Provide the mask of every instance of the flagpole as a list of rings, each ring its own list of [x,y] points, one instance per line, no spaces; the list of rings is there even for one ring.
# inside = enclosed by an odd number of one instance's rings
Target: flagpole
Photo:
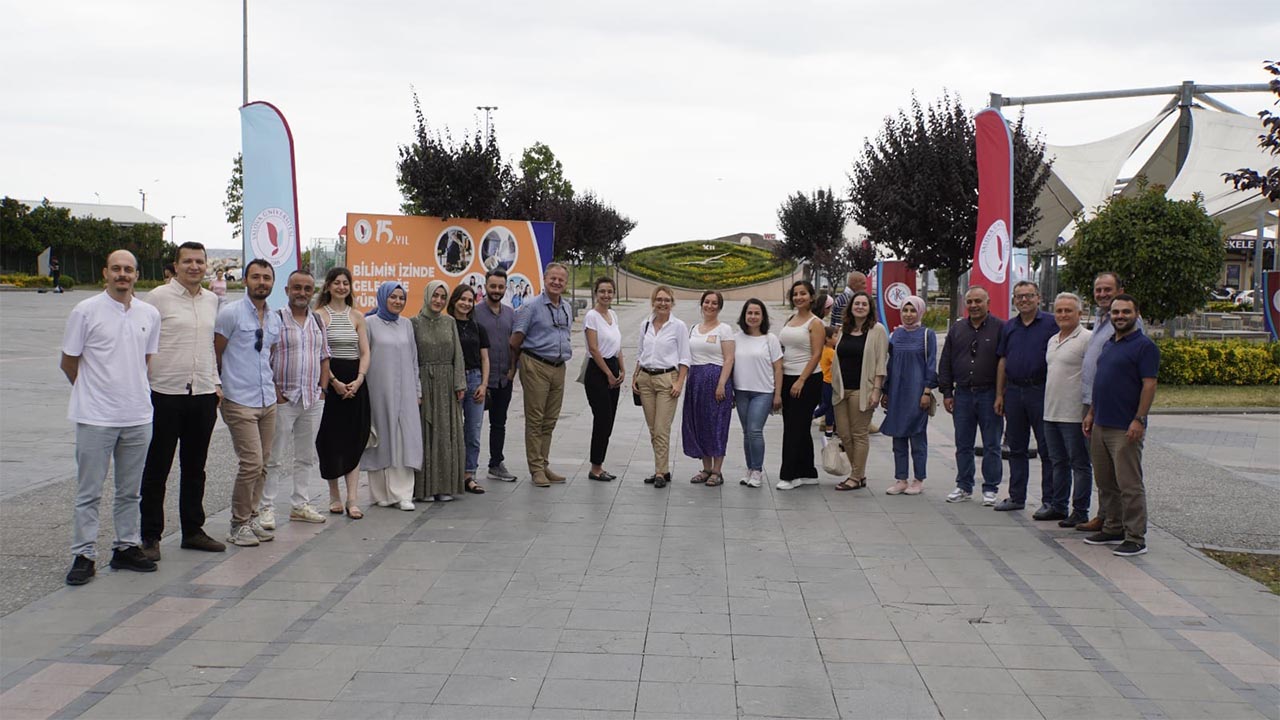
[[[248,98],[248,42],[247,19],[247,0],[242,0],[242,23],[243,31],[242,54],[242,66],[243,70],[242,87],[242,105],[247,105],[249,101]]]

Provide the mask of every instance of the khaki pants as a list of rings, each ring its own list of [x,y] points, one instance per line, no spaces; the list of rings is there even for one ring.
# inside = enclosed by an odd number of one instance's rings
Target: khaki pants
[[[1105,518],[1102,532],[1116,535],[1123,534],[1126,540],[1144,545],[1147,526],[1145,491],[1141,462],[1143,442],[1132,443],[1127,438],[1125,429],[1101,427],[1095,424],[1092,429],[1090,452],[1093,465],[1094,480],[1099,492],[1099,512]]]
[[[261,409],[236,404],[224,398],[220,405],[223,419],[228,427],[239,464],[232,495],[232,526],[237,527],[255,517],[261,502],[266,479],[266,464],[273,441],[276,412],[275,404]]]
[[[636,377],[636,384],[640,394],[645,419],[650,431],[651,442],[654,454],[655,470],[656,474],[664,474],[670,471],[669,456],[670,432],[679,399],[671,397],[671,390],[677,376],[675,371],[659,375],[651,375],[641,370]]]
[[[565,377],[565,366],[555,367],[523,355],[519,360],[524,403],[526,458],[531,476],[544,473],[548,466],[552,435],[557,423],[563,400]]]
[[[869,451],[869,429],[874,411],[874,406],[865,412],[859,409],[859,390],[845,390],[842,402],[834,405],[835,427],[852,467],[850,478],[861,479],[865,477],[865,469]]]

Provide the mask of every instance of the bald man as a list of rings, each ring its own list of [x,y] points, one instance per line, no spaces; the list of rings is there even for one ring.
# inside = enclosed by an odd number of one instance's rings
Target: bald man
[[[842,292],[835,297],[828,320],[829,327],[840,328],[842,324],[845,309],[855,293],[867,291],[867,276],[863,273],[855,270],[848,273],[846,286]]]

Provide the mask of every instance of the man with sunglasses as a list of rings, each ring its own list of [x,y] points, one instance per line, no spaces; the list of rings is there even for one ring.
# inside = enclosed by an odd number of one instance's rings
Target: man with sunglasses
[[[975,465],[974,444],[976,434],[980,429],[984,448],[982,465],[984,506],[995,506],[1002,475],[1001,442],[1004,421],[995,408],[998,357],[997,350],[1003,319],[989,314],[989,292],[981,287],[973,287],[964,296],[969,321],[953,323],[947,333],[944,347],[939,359],[938,380],[944,399],[944,408],[953,415],[957,467],[956,488],[947,497],[948,502],[961,502],[970,500],[975,482]]]
[[[221,404],[222,417],[229,429],[239,465],[232,495],[232,519],[227,541],[240,546],[254,546],[274,539],[273,533],[261,526],[258,516],[266,479],[266,463],[273,440],[278,396],[273,376],[272,357],[282,329],[280,315],[268,310],[266,302],[273,288],[274,268],[268,261],[259,258],[249,261],[244,273],[245,297],[225,305],[220,312],[215,326],[214,347],[222,382],[223,400]]]
[[[565,265],[552,261],[544,270],[542,293],[522,304],[516,314],[510,341],[512,367],[519,367],[524,396],[526,457],[533,484],[539,487],[547,487],[553,483],[564,483],[566,478],[548,468],[551,439],[562,405],[566,364],[572,357],[570,334],[572,319],[569,303],[561,298],[569,277]]]

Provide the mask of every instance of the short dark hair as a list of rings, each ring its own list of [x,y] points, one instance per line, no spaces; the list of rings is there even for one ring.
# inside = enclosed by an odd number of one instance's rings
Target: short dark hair
[[[1021,287],[1030,286],[1034,288],[1037,294],[1040,294],[1040,289],[1037,283],[1029,280],[1022,280],[1015,283],[1013,288],[1016,293],[1017,288]]]
[[[314,280],[314,276],[309,269],[300,267],[294,270],[289,274],[288,279],[291,279],[293,275],[297,274],[301,274],[310,277]]]
[[[703,303],[708,296],[714,295],[717,300],[717,310],[723,309],[724,303],[723,295],[718,290],[707,290],[702,293],[699,302],[699,307]]]
[[[183,250],[194,250],[202,252],[207,257],[207,251],[204,245],[201,243],[193,241],[188,241],[181,244],[175,249],[174,258],[175,264],[180,257]]]
[[[1119,301],[1126,301],[1131,303],[1134,308],[1135,314],[1140,314],[1141,310],[1139,301],[1134,296],[1127,293],[1122,293],[1112,298],[1112,307],[1114,307],[1114,302]]]
[[[816,297],[811,302],[811,310],[815,316],[821,319],[825,319],[826,313],[826,304],[830,296],[826,291],[820,291]]]
[[[875,302],[871,298],[870,294],[864,291],[857,291],[850,298],[844,308],[841,320],[841,328],[846,334],[851,332],[855,326],[855,319],[852,313],[853,300],[860,297],[866,297],[870,308],[867,319],[862,322],[861,332],[868,333],[877,323]]]
[[[245,274],[247,274],[249,268],[256,266],[264,267],[270,269],[273,280],[275,275],[274,271],[274,267],[270,262],[263,258],[254,258],[247,263],[245,267]]]
[[[485,275],[486,282],[491,277],[502,277],[505,281],[508,277],[506,270],[499,266],[495,266],[494,268],[488,270]]]
[[[332,268],[327,272],[317,303],[318,307],[328,305],[331,301],[332,295],[328,287],[339,277],[346,276],[349,286],[353,281],[350,270],[345,267],[337,266]],[[353,292],[349,292],[345,299],[345,304],[349,307],[353,305]]]
[[[176,267],[174,263],[166,263],[161,270],[169,272],[172,275],[176,275]]]
[[[1121,278],[1117,272],[1108,270],[1097,273],[1094,279],[1094,282],[1103,277],[1108,276],[1112,277],[1115,282],[1117,289],[1125,287]]]
[[[815,294],[815,290],[813,285],[810,281],[803,279],[793,282],[788,291],[787,296],[787,303],[794,309],[793,295],[796,287],[802,286],[806,288],[811,298],[813,298]]]
[[[762,318],[760,329],[762,335],[769,333],[769,316],[765,304],[757,298],[750,298],[743,304],[738,321],[739,328],[745,333],[749,333],[749,328],[746,322],[746,315],[748,307],[754,304],[760,307]]]
[[[616,285],[613,279],[608,276],[599,276],[593,283],[592,292],[593,296],[598,292],[601,285],[605,284],[609,284],[614,290],[616,293]]]
[[[835,326],[829,325],[825,327],[825,334],[828,339],[835,336],[840,329]]]
[[[468,285],[463,284],[459,284],[452,292],[449,297],[445,313],[452,317],[454,312],[455,306],[458,301],[464,293],[469,292],[472,294],[474,303],[476,295],[475,289]]]

